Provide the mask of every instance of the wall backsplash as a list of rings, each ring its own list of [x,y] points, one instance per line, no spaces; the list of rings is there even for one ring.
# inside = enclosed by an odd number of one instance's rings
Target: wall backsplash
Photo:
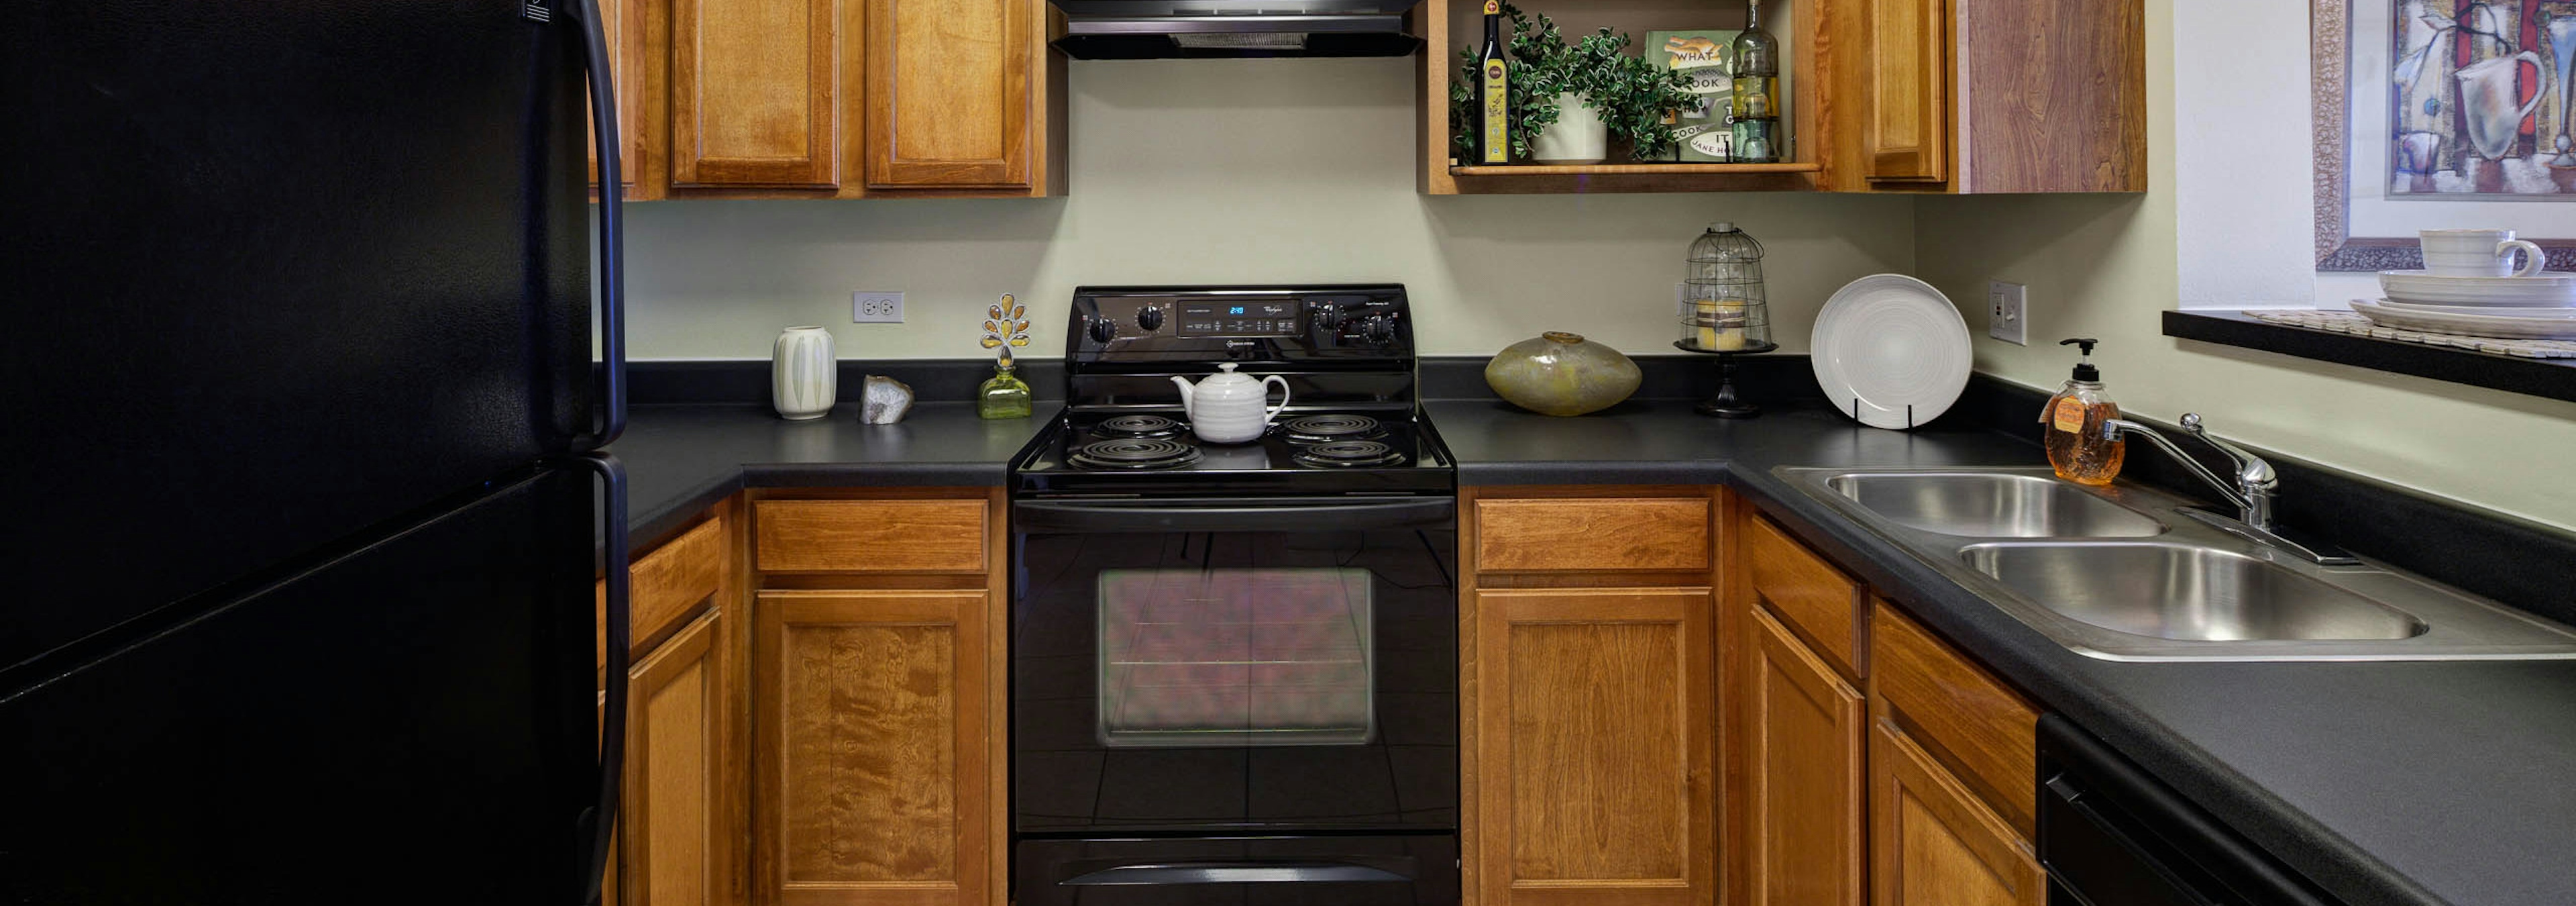
[[[1425,354],[1486,354],[1547,329],[1576,330],[1635,355],[1671,351],[1673,294],[1687,247],[1710,220],[1733,220],[1765,243],[1775,337],[1790,351],[1803,351],[1815,310],[1841,284],[1870,273],[1913,270],[1912,198],[1793,194],[1602,195],[1423,197],[1413,189],[1414,83],[1410,59],[1082,61],[1071,64],[1070,198],[1046,200],[670,201],[629,206],[630,343],[637,359],[764,358],[782,326],[818,323],[834,331],[844,359],[974,356],[983,309],[998,293],[1017,293],[1031,308],[1033,354],[1059,351],[1071,291],[1077,284],[1398,281],[1410,288]],[[907,324],[850,324],[852,290],[906,291]]]

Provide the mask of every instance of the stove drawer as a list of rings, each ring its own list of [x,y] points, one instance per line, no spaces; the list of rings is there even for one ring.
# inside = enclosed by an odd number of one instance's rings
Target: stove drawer
[[[1702,571],[1711,568],[1712,548],[1711,500],[1703,497],[1572,498],[1490,498],[1474,501],[1477,572],[1574,572],[1678,570]]]
[[[757,569],[766,572],[831,572],[980,573],[986,571],[987,501],[967,499],[849,500],[762,500],[755,504],[755,548]]]

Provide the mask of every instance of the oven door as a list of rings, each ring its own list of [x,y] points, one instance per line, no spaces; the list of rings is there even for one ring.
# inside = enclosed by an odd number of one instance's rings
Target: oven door
[[[1229,902],[1455,902],[1458,795],[1455,504],[1451,498],[1330,498],[1280,500],[1024,500],[1014,505],[1013,672],[1013,807],[1020,903],[1162,901],[1146,890],[1181,886]]]

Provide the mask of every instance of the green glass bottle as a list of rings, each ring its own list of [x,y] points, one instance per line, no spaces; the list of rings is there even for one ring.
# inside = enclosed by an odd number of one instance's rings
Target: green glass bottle
[[[1747,28],[1735,39],[1733,49],[1731,128],[1734,162],[1768,163],[1779,162],[1779,49],[1777,40],[1758,25],[1758,1],[1748,5]]]
[[[996,374],[981,385],[977,393],[977,409],[979,417],[987,419],[1026,418],[1032,415],[1032,391],[1027,383],[1014,375],[1015,363],[1006,349],[996,363]]]

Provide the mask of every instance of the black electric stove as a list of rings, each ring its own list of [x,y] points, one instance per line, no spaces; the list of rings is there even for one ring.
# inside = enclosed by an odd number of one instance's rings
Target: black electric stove
[[[1459,901],[1455,480],[1451,458],[1417,407],[1411,323],[1402,286],[1081,288],[1075,298],[1067,354],[1068,410],[1014,463],[1012,481],[1012,898],[1023,906],[1118,906],[1173,903],[1291,906],[1455,906]],[[1229,361],[1251,376],[1282,376],[1293,400],[1258,441],[1202,444],[1189,431],[1173,376],[1196,382]]]
[[[1022,496],[1454,493],[1454,464],[1418,408],[1410,312],[1401,286],[1346,285],[1299,288],[1083,288],[1077,291],[1067,349],[1068,404],[1064,414],[1014,466],[1014,491]],[[1291,403],[1259,441],[1240,444],[1203,444],[1190,432],[1172,376],[1198,382],[1226,361],[1248,375],[1280,375],[1290,386]]]

